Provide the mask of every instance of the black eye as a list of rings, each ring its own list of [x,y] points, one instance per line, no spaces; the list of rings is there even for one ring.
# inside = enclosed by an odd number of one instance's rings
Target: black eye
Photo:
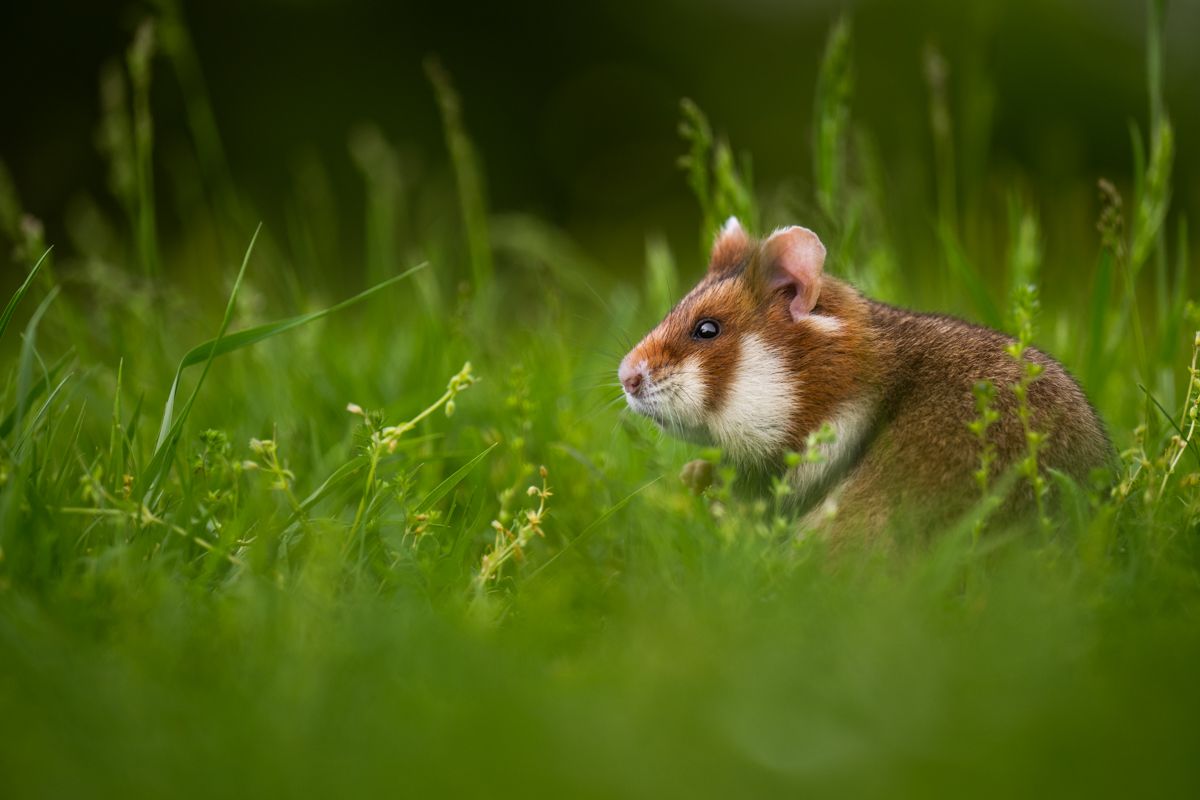
[[[720,331],[720,325],[716,320],[710,319],[703,319],[697,323],[692,333],[693,338],[702,339],[712,339],[719,335]]]

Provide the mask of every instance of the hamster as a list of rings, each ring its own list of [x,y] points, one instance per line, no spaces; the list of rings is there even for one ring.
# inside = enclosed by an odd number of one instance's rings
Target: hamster
[[[968,424],[978,416],[972,386],[985,379],[995,384],[998,419],[986,432],[996,451],[990,480],[997,480],[1028,453],[1012,387],[1020,378],[1022,366],[1005,351],[1011,337],[947,316],[912,312],[869,299],[846,282],[824,273],[826,250],[815,233],[798,225],[778,230],[762,241],[752,239],[734,217],[716,235],[707,274],[623,359],[617,372],[629,407],[675,436],[718,446],[743,474],[787,473],[796,512],[838,509],[834,517],[849,526],[875,530],[902,513],[924,525],[950,521],[981,497],[974,473],[980,466],[980,443]],[[1040,470],[1057,469],[1084,483],[1094,469],[1112,466],[1113,450],[1102,424],[1077,382],[1051,356],[1030,347],[1024,355],[1045,369],[1027,391],[1033,429],[1047,434],[1039,454]],[[785,454],[804,451],[806,438],[828,422],[835,440],[818,445],[820,460],[787,468]],[[1034,505],[1028,480],[1019,479],[1003,502],[1005,515],[1020,514]]]

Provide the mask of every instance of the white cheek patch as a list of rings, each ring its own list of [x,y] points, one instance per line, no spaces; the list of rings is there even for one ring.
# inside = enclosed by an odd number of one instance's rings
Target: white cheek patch
[[[797,386],[788,371],[783,357],[756,335],[748,335],[741,342],[739,357],[732,375],[728,376],[730,384],[720,408],[714,409],[708,419],[708,426],[716,442],[735,460],[746,462],[762,461],[778,453],[787,440],[789,421],[797,395]]]
[[[861,399],[845,402],[827,422],[832,426],[836,439],[831,443],[817,445],[817,451],[821,457],[821,461],[800,463],[789,472],[789,482],[802,498],[823,484],[828,478],[845,470],[860,451],[873,425],[875,406],[874,401]]]
[[[699,363],[694,357],[688,357],[672,373],[664,388],[668,390],[670,407],[680,422],[693,427],[701,424],[706,402],[706,390]]]

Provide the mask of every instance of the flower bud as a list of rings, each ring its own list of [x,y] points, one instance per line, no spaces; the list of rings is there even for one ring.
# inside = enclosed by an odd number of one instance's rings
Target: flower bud
[[[705,460],[696,460],[686,463],[680,474],[681,481],[695,494],[699,495],[713,483],[713,464]]]

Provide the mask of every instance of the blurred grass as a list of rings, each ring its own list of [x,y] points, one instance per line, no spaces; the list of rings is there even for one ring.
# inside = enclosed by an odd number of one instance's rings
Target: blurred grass
[[[980,187],[952,152],[979,152],[980,119],[955,119],[954,66],[930,50],[927,73],[937,194],[923,210],[936,262],[905,263],[887,221],[911,216],[916,196],[889,184],[875,142],[888,136],[855,117],[851,21],[833,26],[817,83],[812,200],[757,195],[748,161],[693,102],[683,105],[684,175],[698,198],[701,241],[731,212],[757,227],[813,217],[835,268],[882,298],[932,308],[965,293],[975,318],[1030,336],[1080,375],[1124,455],[1115,490],[1058,481],[1065,501],[1049,526],[976,539],[971,518],[929,541],[830,553],[763,502],[736,498],[725,488],[695,498],[676,476],[698,452],[619,412],[615,362],[701,270],[678,263],[667,238],[647,237],[644,289],[622,283],[545,219],[488,213],[481,165],[447,72],[429,61],[459,193],[440,202],[408,177],[396,147],[368,126],[348,140],[366,184],[366,274],[377,287],[357,296],[342,280],[335,298],[298,266],[338,252],[325,180],[309,169],[287,231],[254,230],[224,166],[219,135],[180,17],[169,2],[160,21],[168,62],[179,71],[207,191],[154,192],[144,90],[156,61],[134,59],[106,76],[102,144],[121,218],[99,208],[75,217],[52,273],[32,267],[45,252],[39,224],[21,211],[15,190],[0,191],[3,231],[29,278],[3,317],[0,479],[0,795],[12,796],[408,793],[577,796],[881,795],[1188,794],[1198,786],[1196,657],[1200,657],[1200,457],[1193,436],[1199,402],[1186,222],[1170,212],[1173,135],[1161,90],[1161,6],[1151,5],[1148,134],[1132,134],[1137,179],[1128,198],[1104,187],[1097,231],[1065,237],[1090,243],[1073,254],[1071,286],[1050,286],[1043,242],[1059,232],[1020,180]],[[165,242],[152,214],[170,196],[196,226]],[[966,198],[991,193],[1009,209],[998,221]],[[178,414],[155,415],[188,386],[190,398]],[[240,272],[225,242],[244,235]],[[186,384],[185,366],[203,363],[206,376]],[[411,208],[437,223],[409,227]]]

